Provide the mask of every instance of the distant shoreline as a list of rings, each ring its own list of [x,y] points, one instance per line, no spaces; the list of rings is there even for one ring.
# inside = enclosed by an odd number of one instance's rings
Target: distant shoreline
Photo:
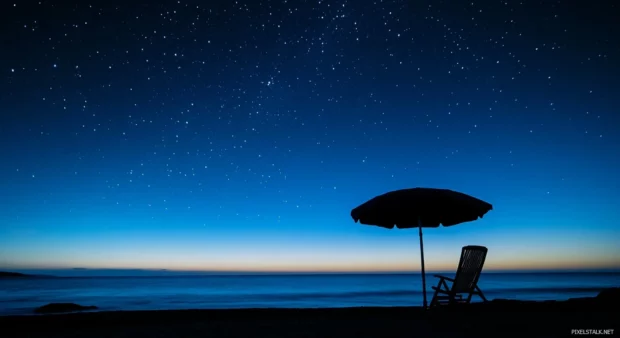
[[[26,274],[14,272],[10,272],[0,271],[0,279],[7,278],[57,278],[54,276],[42,275]]]
[[[10,272],[6,272],[0,271],[0,278],[25,278],[30,277],[33,275],[29,275],[20,273]]]

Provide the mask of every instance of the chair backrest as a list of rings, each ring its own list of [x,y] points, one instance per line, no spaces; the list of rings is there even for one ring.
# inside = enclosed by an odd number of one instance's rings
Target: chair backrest
[[[458,267],[452,288],[452,291],[457,293],[470,292],[476,285],[480,276],[488,250],[486,247],[480,246],[474,246],[472,245],[463,247]]]

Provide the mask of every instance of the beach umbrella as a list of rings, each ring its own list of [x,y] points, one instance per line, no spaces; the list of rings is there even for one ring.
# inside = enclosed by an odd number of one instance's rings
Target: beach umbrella
[[[424,307],[425,309],[427,305],[422,227],[428,227],[451,226],[462,223],[476,220],[492,209],[492,205],[484,201],[462,193],[446,189],[424,188],[413,188],[393,191],[375,197],[355,208],[350,212],[353,220],[362,224],[378,226],[391,229],[395,226],[400,229],[413,228],[419,229]]]

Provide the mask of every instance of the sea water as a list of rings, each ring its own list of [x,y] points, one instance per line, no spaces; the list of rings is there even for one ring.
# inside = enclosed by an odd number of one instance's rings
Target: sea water
[[[344,307],[367,306],[420,306],[423,300],[420,274],[305,274],[299,275],[228,275],[145,277],[81,277],[59,278],[10,278],[0,279],[0,315],[19,314],[31,314],[36,307],[55,302],[67,302],[96,306],[101,310],[203,309],[212,308],[267,308],[272,307],[287,308]],[[488,299],[498,298],[528,300],[564,300],[569,298],[595,296],[601,289],[620,286],[620,273],[483,273],[478,283]],[[438,280],[428,273],[427,279],[428,299],[432,298],[431,286],[435,286]]]

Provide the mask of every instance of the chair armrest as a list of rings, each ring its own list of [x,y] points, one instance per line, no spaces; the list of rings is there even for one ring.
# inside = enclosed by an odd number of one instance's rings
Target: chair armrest
[[[439,275],[434,275],[434,277],[441,279],[451,281],[449,282],[454,282],[454,280],[455,279],[451,278],[445,276]]]

